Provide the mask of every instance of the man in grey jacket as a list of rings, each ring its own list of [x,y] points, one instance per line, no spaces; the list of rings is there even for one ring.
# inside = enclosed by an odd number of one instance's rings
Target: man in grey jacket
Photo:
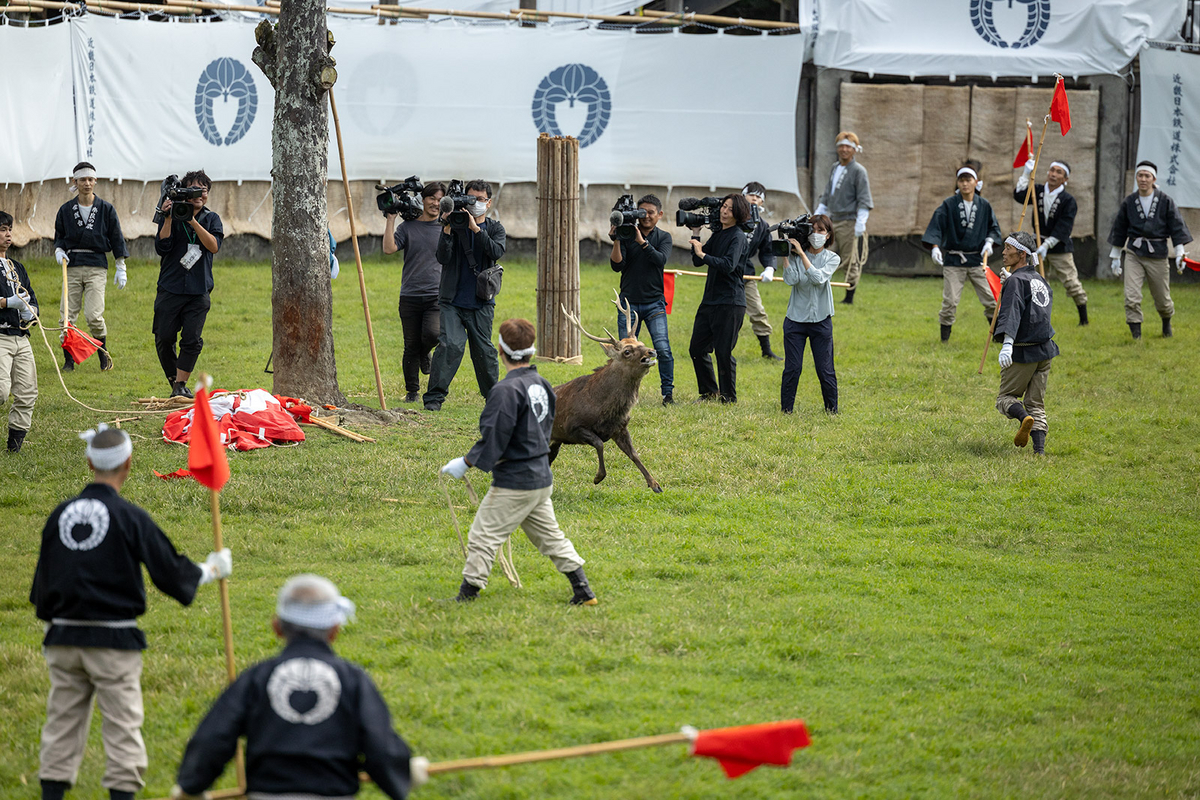
[[[850,284],[842,303],[852,304],[866,255],[860,256],[860,248],[866,244],[866,223],[873,205],[868,176],[864,167],[856,161],[855,155],[862,151],[857,135],[850,131],[841,131],[837,137],[838,160],[833,166],[828,183],[819,198],[814,215],[828,214],[833,222],[834,248],[847,270],[846,281]]]

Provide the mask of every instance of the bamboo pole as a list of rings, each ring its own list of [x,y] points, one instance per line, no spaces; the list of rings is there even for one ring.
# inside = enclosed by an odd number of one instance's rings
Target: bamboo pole
[[[702,277],[707,277],[707,273],[703,272],[672,269],[668,269],[664,272],[672,273],[676,275],[680,275]],[[850,288],[850,284],[843,282],[834,282],[830,281],[830,286],[840,288]],[[761,275],[744,275],[743,279],[749,281],[762,281]],[[779,278],[774,278],[775,283],[782,280]]]
[[[1022,230],[1025,216],[1027,212],[1030,200],[1033,196],[1033,187],[1039,159],[1050,117],[1046,115],[1038,147],[1033,173],[1031,173],[1030,179],[1023,204],[1022,211],[1017,230]]]
[[[352,239],[370,351],[381,410],[387,410],[382,384],[378,358],[369,308],[365,279],[357,237],[354,209],[347,172],[342,135],[332,86],[328,92],[334,123],[343,183],[346,199]]]
[[[670,12],[644,9],[641,13],[646,16],[659,19],[678,18],[682,19],[684,24],[699,23],[756,28],[766,30],[800,30],[800,25],[796,23],[766,20],[736,18],[724,16],[689,13]]]
[[[767,30],[800,30],[798,23],[792,23],[701,14],[642,10],[641,17],[632,15],[613,15],[558,11],[512,9],[510,15],[517,15],[524,11],[525,18],[537,21],[541,18],[553,17],[632,25],[652,23],[685,25],[698,24],[705,24],[746,27]]]
[[[1001,297],[996,298],[997,304],[989,327],[989,331],[985,342],[985,346],[977,374],[982,374],[982,372],[994,333],[996,324],[1000,311]],[[988,269],[988,259],[986,255],[983,260],[983,268]]]
[[[68,277],[67,268],[68,260],[64,258],[61,262],[62,272],[62,291],[61,302],[62,326],[64,329],[68,327],[70,322],[68,318]]]
[[[228,583],[227,578],[220,578],[218,582],[221,607],[227,677],[230,684],[236,680],[236,670],[234,658],[231,613]],[[213,531],[214,551],[219,553],[223,548],[223,542],[218,489],[210,489],[210,506]],[[246,786],[244,750],[241,741],[239,740],[235,757],[236,763],[236,770],[239,792],[244,793]]]

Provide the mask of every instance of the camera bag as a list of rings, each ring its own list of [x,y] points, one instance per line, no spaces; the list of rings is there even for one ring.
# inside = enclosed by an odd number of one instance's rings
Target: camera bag
[[[476,297],[483,302],[491,302],[500,291],[502,282],[503,267],[498,264],[479,271],[473,250],[463,241],[463,248],[469,266],[476,276]]]

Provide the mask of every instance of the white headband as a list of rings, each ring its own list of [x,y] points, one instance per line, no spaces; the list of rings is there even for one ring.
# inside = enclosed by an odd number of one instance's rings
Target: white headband
[[[76,179],[85,178],[89,177],[93,178],[97,177],[95,169],[90,167],[82,167],[73,172],[72,178]]]
[[[335,600],[317,604],[309,604],[298,602],[277,602],[276,614],[280,620],[295,625],[316,630],[325,630],[345,624],[349,620],[354,620],[356,607],[352,600],[339,595]]]
[[[1143,164],[1136,167],[1135,173],[1144,171],[1150,173],[1157,180],[1157,172],[1155,168],[1147,164]]]
[[[1060,161],[1052,161],[1050,167],[1056,166],[1062,169],[1066,174],[1069,179],[1070,174],[1070,170],[1068,166],[1064,163]]]
[[[531,356],[536,352],[536,348],[532,345],[522,350],[514,350],[508,345],[504,341],[502,336],[498,334],[498,340],[501,348],[509,357],[515,361],[519,361]]]
[[[975,170],[969,167],[963,167],[958,170],[956,174],[956,178],[961,176],[965,173],[970,175],[978,180],[978,175]]]
[[[742,193],[744,197],[745,196],[754,196],[765,199],[765,192],[751,191],[747,189],[743,189]]]
[[[1030,257],[1030,261],[1032,265],[1037,266],[1039,262],[1038,256],[1032,251],[1018,241],[1013,237],[1011,236],[1006,238],[1004,243],[1012,246],[1016,249],[1025,253]]]
[[[119,444],[103,449],[94,447],[92,443],[97,434],[108,429],[108,424],[100,423],[96,429],[92,429],[79,433],[79,438],[87,442],[86,455],[96,470],[109,471],[119,468],[131,457],[132,449],[132,444],[128,434],[123,431],[118,431],[123,437],[123,441]]]
[[[844,138],[837,141],[836,145],[839,146],[843,145],[847,145],[855,149],[856,152],[862,152],[862,146],[848,139]]]

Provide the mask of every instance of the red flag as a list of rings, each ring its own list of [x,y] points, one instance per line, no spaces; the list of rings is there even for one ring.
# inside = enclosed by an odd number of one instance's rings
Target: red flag
[[[208,392],[204,387],[200,387],[195,395],[191,433],[188,454],[188,468],[197,481],[211,489],[220,490],[231,476],[226,457],[210,406]]]
[[[69,354],[75,363],[81,364],[101,347],[101,343],[81,331],[72,324],[68,323],[64,338],[61,344],[62,348]]]
[[[666,303],[666,313],[671,315],[675,284],[675,273],[664,271],[663,277],[664,295]]]
[[[790,764],[794,750],[808,746],[811,740],[802,720],[784,721],[701,731],[692,748],[693,755],[705,756],[718,759],[728,777],[732,779],[752,770],[763,764],[786,766]]]
[[[1200,272],[1200,261],[1199,261],[1185,257],[1183,261],[1184,266],[1194,271]]]
[[[157,471],[158,470],[153,470],[154,474],[161,479],[168,480],[195,477],[186,469],[182,468],[170,473],[164,474]]]
[[[1063,79],[1059,78],[1055,88],[1050,108],[1050,119],[1060,124],[1061,134],[1065,136],[1071,127],[1070,112],[1068,100]]]
[[[995,300],[999,301],[1002,289],[1002,284],[1000,279],[996,273],[989,267],[985,267],[985,275]]]
[[[1022,167],[1033,157],[1032,129],[1027,127],[1027,136],[1023,141],[1020,149],[1012,165],[1014,169]]]

